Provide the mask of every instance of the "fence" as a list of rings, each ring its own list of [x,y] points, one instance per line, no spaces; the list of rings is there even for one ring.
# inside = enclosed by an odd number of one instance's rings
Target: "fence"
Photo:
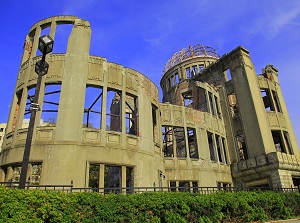
[[[28,190],[34,189],[37,190],[45,190],[60,191],[68,193],[71,192],[91,192],[103,194],[107,194],[111,193],[118,194],[131,194],[151,192],[187,192],[194,193],[207,194],[214,193],[220,191],[232,192],[247,191],[255,191],[259,190],[264,191],[287,192],[300,192],[300,188],[281,188],[259,187],[158,187],[154,186],[150,187],[130,187],[120,188],[122,187],[114,188],[77,188],[72,185],[74,184],[66,185],[31,185],[28,181],[25,188]],[[18,182],[0,182],[0,186],[3,186],[11,188],[18,188]]]

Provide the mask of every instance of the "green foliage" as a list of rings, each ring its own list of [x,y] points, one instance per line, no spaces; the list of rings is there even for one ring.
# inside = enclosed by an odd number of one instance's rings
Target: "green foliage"
[[[129,195],[117,195],[113,194],[103,195],[96,193],[66,193],[50,191],[28,190],[11,189],[0,187],[0,222],[80,222],[84,223],[93,222],[122,222],[175,223],[196,222],[203,223],[265,221],[279,219],[285,219],[298,217],[300,210],[300,193],[253,192],[240,192],[236,193],[222,192],[204,195],[193,193],[148,193]]]

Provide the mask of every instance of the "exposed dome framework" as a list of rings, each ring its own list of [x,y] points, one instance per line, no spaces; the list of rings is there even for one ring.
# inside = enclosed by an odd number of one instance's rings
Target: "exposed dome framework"
[[[176,65],[183,61],[193,57],[200,56],[206,56],[218,58],[220,57],[217,52],[214,48],[208,46],[204,46],[201,44],[197,44],[193,46],[189,46],[188,49],[184,48],[177,52],[169,59],[165,65],[163,72],[163,75],[171,68]]]

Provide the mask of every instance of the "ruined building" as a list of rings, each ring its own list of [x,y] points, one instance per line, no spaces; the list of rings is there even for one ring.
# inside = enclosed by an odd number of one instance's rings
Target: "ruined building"
[[[42,20],[33,25],[26,37],[23,55],[16,85],[2,150],[0,156],[0,181],[18,181],[26,137],[27,129],[22,127],[23,119],[29,116],[28,107],[34,93],[37,77],[33,68],[40,57],[37,53],[38,39],[46,28],[55,41],[56,30],[59,26],[72,25],[65,55],[53,53],[45,58],[49,64],[49,72],[43,78],[39,101],[41,109],[37,114],[28,173],[31,184],[52,185],[70,184],[72,180],[75,187],[88,187],[107,188],[159,186],[184,187],[195,189],[202,186],[219,187],[237,186],[298,187],[300,176],[300,162],[299,151],[278,80],[278,70],[272,65],[268,65],[257,75],[248,52],[245,48],[239,47],[220,57],[214,49],[199,44],[185,48],[174,54],[166,64],[160,84],[163,92],[163,102],[159,103],[158,88],[146,76],[134,70],[108,61],[104,58],[89,55],[91,34],[90,22],[72,16],[58,16]],[[52,122],[46,125],[40,125],[38,120],[43,119],[51,112]]]

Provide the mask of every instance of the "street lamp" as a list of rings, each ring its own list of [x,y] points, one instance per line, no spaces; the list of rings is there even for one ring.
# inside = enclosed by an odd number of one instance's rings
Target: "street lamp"
[[[40,105],[39,107],[38,101],[40,89],[42,78],[43,75],[47,74],[49,66],[49,65],[45,60],[46,54],[52,52],[54,42],[52,38],[48,35],[44,35],[39,38],[38,48],[42,53],[42,59],[36,62],[35,67],[35,71],[38,75],[34,98],[32,104],[31,102],[30,108],[31,114],[28,129],[24,152],[20,177],[19,185],[19,189],[25,189],[26,179],[28,168],[30,152],[32,140],[35,121],[36,116],[36,112],[40,110]]]

